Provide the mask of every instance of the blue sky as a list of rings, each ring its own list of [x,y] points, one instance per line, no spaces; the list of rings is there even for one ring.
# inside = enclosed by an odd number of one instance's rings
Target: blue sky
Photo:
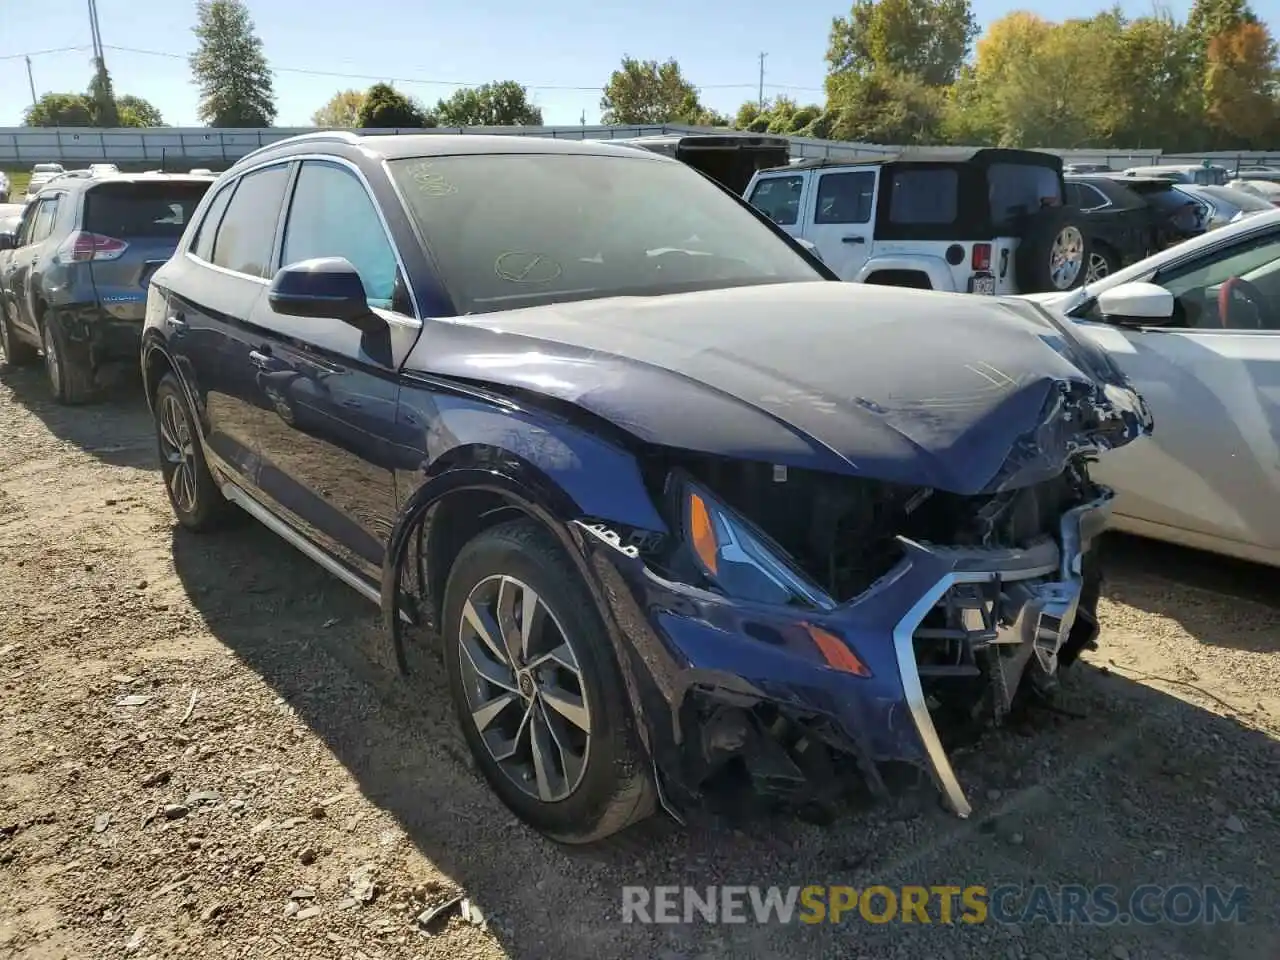
[[[765,96],[783,93],[802,101],[820,101],[826,43],[831,17],[848,13],[848,0],[635,0],[627,5],[612,0],[472,0],[460,4],[406,0],[248,0],[276,78],[278,126],[308,125],[313,112],[338,90],[385,80],[431,104],[460,85],[512,78],[527,85],[550,125],[598,121],[600,88],[625,54],[644,59],[677,59],[708,105],[729,113],[757,94],[758,53],[766,50]],[[169,125],[196,125],[196,96],[184,56],[194,48],[195,3],[187,0],[97,0],[108,65],[118,93],[132,93],[155,103]],[[90,76],[88,19],[84,0],[61,3],[0,0],[0,126],[16,126],[30,100],[26,66],[19,54],[31,53],[37,93],[85,89]],[[974,0],[975,14],[983,25],[1015,9],[1030,9],[1052,19],[1067,9],[1053,0],[1007,5],[996,0]],[[1101,0],[1088,0],[1068,8],[1077,17],[1111,5]],[[1255,0],[1255,9],[1267,21],[1277,12],[1280,0]],[[1122,5],[1134,16],[1151,10],[1152,0],[1131,0]],[[1188,0],[1171,3],[1174,14],[1184,16]]]

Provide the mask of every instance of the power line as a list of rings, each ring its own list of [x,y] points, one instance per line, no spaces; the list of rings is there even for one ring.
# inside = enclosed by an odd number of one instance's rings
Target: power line
[[[0,55],[0,60],[12,60],[28,58],[38,56],[83,51],[90,49],[89,45],[80,45],[57,48],[53,48],[6,55]]]
[[[476,87],[482,83],[412,77],[402,77],[291,67],[271,66],[273,72],[340,79],[457,87]],[[171,52],[104,44],[102,48],[124,53],[189,62],[189,55]],[[538,91],[598,92],[603,88],[600,84],[585,86],[523,83],[527,89]],[[82,45],[0,56],[0,60],[5,60],[90,50],[88,46]],[[759,89],[759,83],[731,83],[727,84],[694,84],[700,90]],[[763,86],[768,89],[822,92],[821,88],[787,84],[770,83]]]

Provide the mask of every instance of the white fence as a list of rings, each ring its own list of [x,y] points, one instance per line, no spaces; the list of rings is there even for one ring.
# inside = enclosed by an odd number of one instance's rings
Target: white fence
[[[300,133],[315,132],[315,128],[214,129],[198,128],[97,129],[93,128],[22,128],[0,128],[0,167],[21,168],[41,161],[80,164],[101,161],[175,169],[197,166],[225,166],[258,147]],[[460,133],[555,137],[569,139],[610,139],[666,134],[723,132],[704,128],[670,124],[646,126],[576,126],[437,128],[429,130],[365,130],[369,134],[415,133],[440,134]],[[1116,169],[1164,162],[1197,163],[1206,158],[1232,169],[1238,165],[1280,161],[1280,152],[1236,152],[1190,155],[1165,155],[1161,150],[1066,150],[1044,148],[1061,155],[1066,162],[1105,163]],[[852,160],[896,152],[902,148],[894,146],[790,137],[792,157]]]

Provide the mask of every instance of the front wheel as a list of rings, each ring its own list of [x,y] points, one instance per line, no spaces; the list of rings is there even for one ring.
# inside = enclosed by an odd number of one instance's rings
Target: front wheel
[[[197,533],[216,528],[225,520],[232,507],[222,495],[207,465],[200,442],[197,425],[182,387],[172,373],[166,373],[157,386],[154,402],[154,419],[163,481],[175,515],[182,526]]]
[[[5,314],[3,306],[0,306],[0,349],[3,353],[6,365],[13,367],[26,366],[30,365],[37,361],[39,357],[38,351],[31,345],[19,339],[12,329],[11,322]]]
[[[445,655],[452,698],[469,747],[491,787],[520,819],[557,841],[581,844],[604,838],[647,816],[653,809],[653,791],[637,741],[618,666],[593,602],[578,573],[548,531],[526,518],[483,531],[463,548],[449,575],[444,600]]]
[[[1089,254],[1088,268],[1084,282],[1087,285],[1109,276],[1120,268],[1121,264],[1117,255],[1108,248],[1101,245],[1095,245]]]

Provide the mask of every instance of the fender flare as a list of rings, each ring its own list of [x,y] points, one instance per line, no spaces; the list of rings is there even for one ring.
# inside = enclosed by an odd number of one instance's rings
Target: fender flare
[[[390,536],[384,557],[380,593],[383,618],[400,673],[406,676],[410,673],[404,646],[404,621],[400,614],[404,608],[400,588],[402,570],[415,534],[429,510],[447,496],[464,491],[496,493],[546,528],[561,544],[590,587],[591,583],[579,538],[573,533],[569,522],[576,509],[566,493],[532,467],[514,470],[506,463],[506,469],[460,466],[433,477],[418,487],[402,506]],[[421,620],[421,610],[411,621],[416,626]]]

